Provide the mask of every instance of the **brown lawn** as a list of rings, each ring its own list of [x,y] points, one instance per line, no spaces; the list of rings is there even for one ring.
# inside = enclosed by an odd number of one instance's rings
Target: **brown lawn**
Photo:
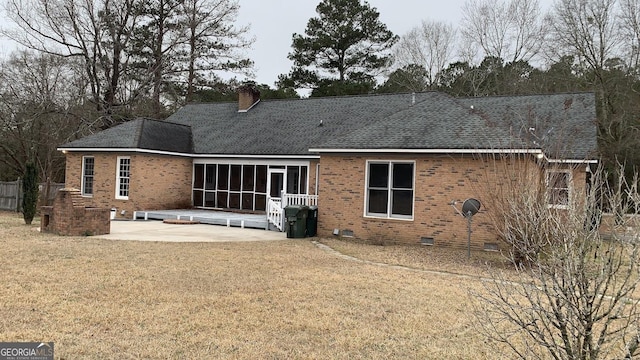
[[[466,261],[466,252],[419,247],[382,247],[326,240],[326,244],[348,255],[375,262],[407,266],[413,270],[345,259],[320,248],[307,240],[246,243],[161,243],[104,240],[82,237],[63,237],[38,233],[36,224],[28,227],[16,213],[0,213],[1,294],[0,299],[0,341],[54,341],[56,359],[189,359],[204,358],[261,359],[486,359],[501,358],[499,346],[485,341],[474,325],[469,290],[482,288],[478,279],[416,270],[438,270],[471,275],[483,274],[485,261],[496,262],[497,257],[474,252],[472,262]]]

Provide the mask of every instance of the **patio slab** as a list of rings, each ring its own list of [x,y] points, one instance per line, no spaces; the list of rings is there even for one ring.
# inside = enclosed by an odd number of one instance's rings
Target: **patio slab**
[[[94,238],[117,240],[130,240],[164,242],[237,242],[268,241],[287,240],[286,233],[280,232],[245,228],[221,226],[215,226],[204,224],[166,224],[161,221],[149,220],[115,220],[111,222],[111,234],[91,236]]]

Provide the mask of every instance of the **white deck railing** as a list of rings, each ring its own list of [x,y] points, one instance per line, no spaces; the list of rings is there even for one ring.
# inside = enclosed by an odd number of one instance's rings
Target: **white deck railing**
[[[283,193],[281,198],[268,198],[267,209],[267,221],[277,227],[280,231],[284,231],[284,208],[289,205],[296,205],[317,206],[318,202],[318,195],[296,194],[289,194]]]
[[[279,198],[268,198],[267,209],[267,219],[269,223],[275,225],[282,232],[284,228],[284,212],[281,199]]]
[[[289,205],[296,205],[317,206],[318,204],[318,195],[298,194],[291,194],[283,193],[282,204],[283,208]]]

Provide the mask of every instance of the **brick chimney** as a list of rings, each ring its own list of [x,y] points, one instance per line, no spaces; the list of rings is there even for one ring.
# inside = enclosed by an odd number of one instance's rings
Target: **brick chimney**
[[[246,112],[256,104],[260,99],[260,90],[256,89],[255,84],[251,83],[246,83],[238,88],[239,101],[238,104],[238,112]]]

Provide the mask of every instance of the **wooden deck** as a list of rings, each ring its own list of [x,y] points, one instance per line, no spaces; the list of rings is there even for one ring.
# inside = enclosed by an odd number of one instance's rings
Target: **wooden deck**
[[[209,210],[187,209],[178,209],[176,210],[152,210],[138,211],[134,212],[133,220],[159,220],[172,219],[194,221],[204,224],[218,225],[232,227],[260,229],[269,230],[267,218],[265,214],[248,214]]]

